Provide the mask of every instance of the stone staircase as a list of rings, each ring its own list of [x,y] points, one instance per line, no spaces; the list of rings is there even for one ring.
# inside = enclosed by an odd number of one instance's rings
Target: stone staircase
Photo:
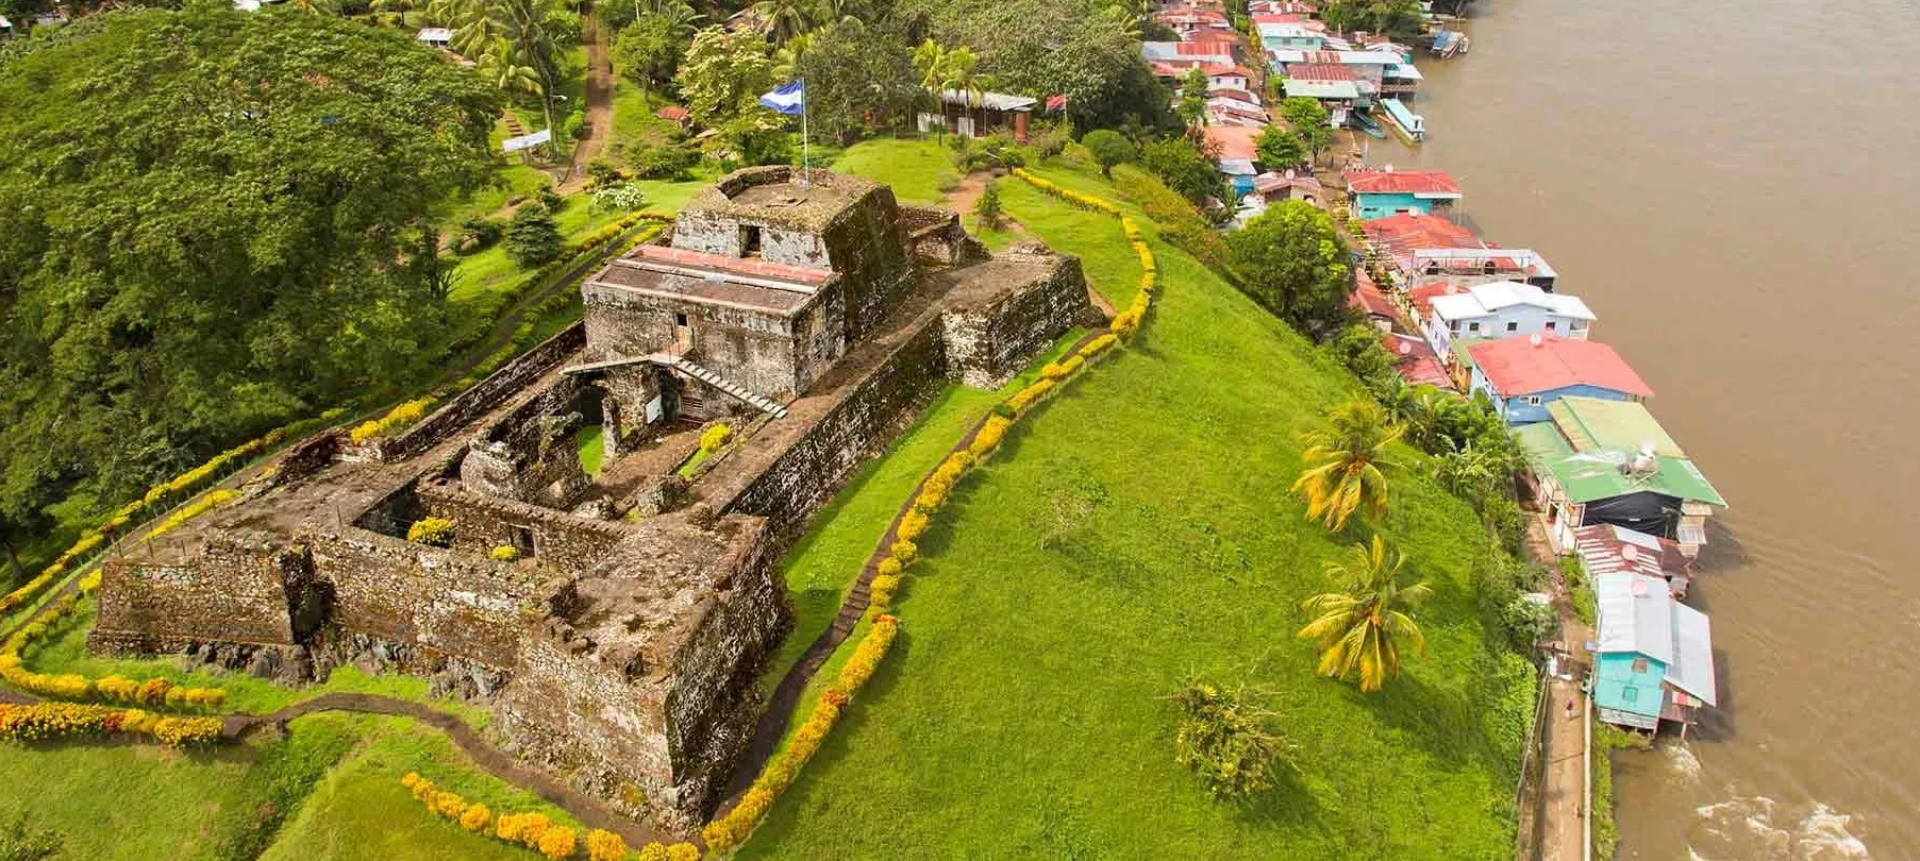
[[[788,411],[786,406],[726,379],[718,374],[683,357],[666,354],[655,354],[649,357],[649,361],[670,368],[710,386],[777,418],[785,417]]]

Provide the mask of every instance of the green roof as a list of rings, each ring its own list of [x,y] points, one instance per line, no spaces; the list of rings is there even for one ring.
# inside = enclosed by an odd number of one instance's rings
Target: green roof
[[[1464,367],[1472,367],[1474,363],[1472,357],[1467,348],[1475,344],[1481,343],[1493,339],[1478,337],[1460,337],[1452,340],[1449,346],[1450,351],[1458,362]]]
[[[1644,407],[1637,403],[1566,396],[1548,406],[1551,421],[1524,425],[1514,435],[1533,464],[1551,473],[1572,502],[1580,504],[1646,491],[1685,500],[1725,506],[1725,500]],[[1648,474],[1630,475],[1620,469],[1636,457],[1643,442],[1653,442],[1657,468]]]

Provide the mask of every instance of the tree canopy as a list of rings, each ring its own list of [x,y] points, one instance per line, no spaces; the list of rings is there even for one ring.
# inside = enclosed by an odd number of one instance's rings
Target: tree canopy
[[[340,400],[366,380],[405,374],[433,343],[441,313],[437,277],[407,259],[431,231],[430,213],[451,192],[481,184],[493,165],[486,138],[499,104],[486,83],[401,35],[326,16],[196,6],[185,11],[142,9],[95,14],[0,56],[0,247],[0,465],[0,513],[23,525],[79,481],[120,497],[224,445]]]
[[[1229,252],[1243,289],[1264,307],[1316,338],[1331,334],[1350,320],[1346,303],[1354,285],[1346,250],[1326,213],[1303,201],[1282,201],[1228,236]]]

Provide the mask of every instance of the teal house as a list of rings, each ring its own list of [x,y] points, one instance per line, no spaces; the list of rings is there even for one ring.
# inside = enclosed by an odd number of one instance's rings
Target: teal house
[[[1593,677],[1592,700],[1602,722],[1656,732],[1662,720],[1679,723],[1683,730],[1696,721],[1699,709],[1717,704],[1717,696],[1708,617],[1674,599],[1667,582],[1663,578],[1632,572],[1601,574],[1593,578],[1598,607],[1598,646]]]
[[[1460,187],[1450,175],[1442,171],[1410,170],[1395,170],[1390,165],[1383,168],[1365,168],[1348,170],[1343,173],[1356,215],[1363,222],[1408,213],[1444,216],[1450,216],[1454,206],[1463,196]]]

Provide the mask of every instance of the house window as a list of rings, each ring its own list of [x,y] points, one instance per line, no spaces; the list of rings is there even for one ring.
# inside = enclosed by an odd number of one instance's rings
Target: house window
[[[1518,322],[1508,322],[1506,325],[1506,332],[1516,332],[1518,327]]]
[[[1542,403],[1542,398],[1538,395],[1529,395],[1524,398],[1524,403],[1529,406],[1540,406]]]
[[[1477,322],[1468,323],[1468,332],[1478,332],[1480,329],[1480,324]]]
[[[1636,657],[1632,664],[1632,671],[1637,674],[1643,674],[1647,672],[1649,667],[1649,663],[1647,659],[1643,657]]]
[[[1554,321],[1547,321],[1545,324],[1545,330],[1550,332],[1556,330],[1558,324]]]

